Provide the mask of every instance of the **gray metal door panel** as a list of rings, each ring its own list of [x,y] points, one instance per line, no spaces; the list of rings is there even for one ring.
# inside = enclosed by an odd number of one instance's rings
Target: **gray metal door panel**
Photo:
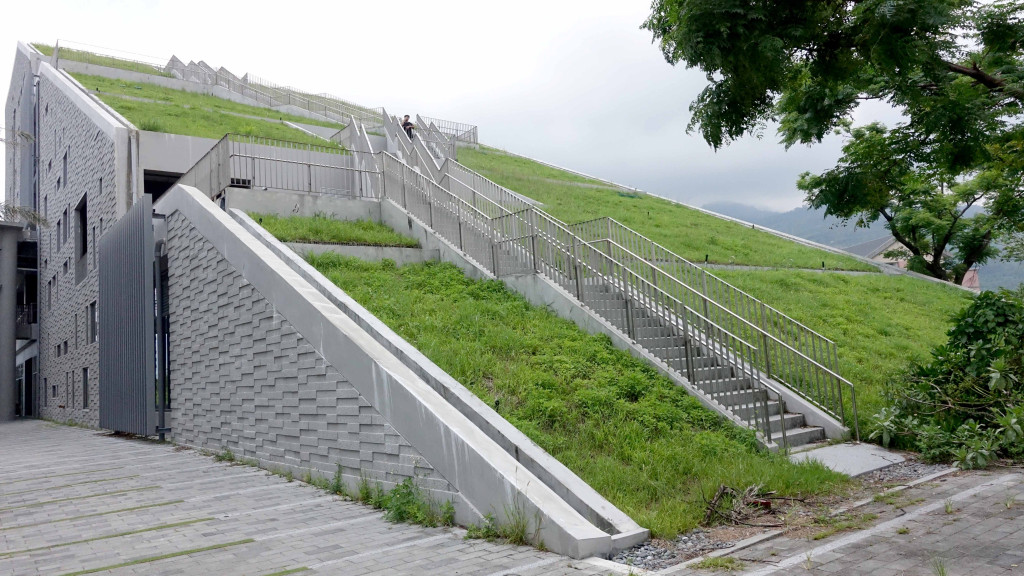
[[[151,198],[144,195],[100,240],[99,255],[99,403],[100,427],[116,431],[145,435],[154,435],[156,427],[155,405],[154,246]]]

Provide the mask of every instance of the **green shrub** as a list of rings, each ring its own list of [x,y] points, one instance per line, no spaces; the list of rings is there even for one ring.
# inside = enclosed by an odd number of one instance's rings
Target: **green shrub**
[[[998,457],[1024,458],[1024,287],[1016,291],[984,292],[971,304],[953,317],[954,325],[948,332],[948,342],[933,349],[931,360],[926,364],[914,364],[902,378],[890,384],[887,394],[890,404],[874,416],[870,436],[886,445],[893,444],[919,450],[925,458],[935,461],[956,461],[963,469],[983,467]]]

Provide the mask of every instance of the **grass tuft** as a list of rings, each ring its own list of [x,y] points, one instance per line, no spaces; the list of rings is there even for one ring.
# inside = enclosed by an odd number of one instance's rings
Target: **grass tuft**
[[[694,568],[703,570],[718,571],[725,571],[730,572],[743,570],[745,567],[745,563],[733,557],[725,556],[721,557],[708,557],[693,565]]]

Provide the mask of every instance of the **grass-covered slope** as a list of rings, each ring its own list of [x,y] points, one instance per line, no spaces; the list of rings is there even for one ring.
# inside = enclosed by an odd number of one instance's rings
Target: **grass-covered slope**
[[[139,62],[105,55],[101,55],[91,52],[61,47],[59,55],[60,59],[84,62],[97,65],[167,77],[174,77],[172,73],[164,72],[160,67]],[[53,55],[54,46],[42,43],[34,43],[31,45],[47,57]]]
[[[726,423],[648,365],[613,347],[606,337],[588,335],[572,324],[508,291],[499,281],[470,281],[453,265],[433,263],[396,268],[392,262],[370,263],[329,254],[310,257],[310,263],[448,373],[452,375],[616,505],[657,536],[668,537],[693,527],[701,520],[708,499],[721,483],[742,488],[756,483],[788,495],[820,493],[841,489],[843,478],[816,464],[795,465],[783,457],[758,450],[751,433]]]
[[[609,216],[634,229],[691,261],[719,263],[794,268],[809,268],[820,269],[823,261],[828,269],[876,271],[874,267],[848,257],[805,246],[702,213],[662,199],[645,195],[633,195],[592,180],[486,147],[478,149],[460,148],[458,154],[459,162],[506,187],[543,203],[545,211],[568,223]]]
[[[701,262],[707,253],[710,261],[785,268],[777,271],[712,271],[718,276],[835,341],[839,348],[840,373],[856,386],[861,429],[881,404],[881,391],[886,381],[900,373],[911,360],[925,360],[933,346],[944,341],[950,315],[967,304],[971,295],[956,288],[910,277],[877,274],[855,275],[799,271],[790,268],[819,268],[824,258],[827,267],[854,269],[864,266],[855,260],[835,260],[836,256],[729,222],[664,200],[648,197],[634,198],[593,181],[482,146],[481,150],[459,149],[460,162],[511,189],[544,202],[544,209],[568,223],[609,215],[685,257]],[[592,186],[579,186],[571,182],[587,182]]]
[[[131,82],[99,76],[72,74],[76,80],[140,129],[152,131],[220,139],[226,132],[328,146],[337,145],[281,123],[287,121],[319,125],[340,129],[345,126],[325,121],[318,121],[269,109],[242,104],[208,95],[167,88],[153,84]]]
[[[401,247],[418,247],[416,240],[397,233],[385,225],[367,220],[341,221],[322,216],[307,217],[299,216],[284,217],[271,214],[251,213],[251,217],[258,222],[269,232],[283,242],[294,242],[324,244],[363,245]]]

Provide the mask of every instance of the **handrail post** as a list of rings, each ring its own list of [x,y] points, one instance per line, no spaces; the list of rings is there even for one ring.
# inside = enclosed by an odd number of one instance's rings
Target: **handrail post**
[[[464,248],[463,229],[462,221],[461,206],[458,206],[457,221],[458,230],[459,248],[464,252],[465,252]]]
[[[498,240],[492,239],[491,247],[492,269],[495,278],[499,278],[498,269],[497,243]]]
[[[531,247],[531,251],[533,264],[533,273],[539,273],[540,269],[537,258],[537,246],[536,248],[537,239],[536,232],[530,236]]]

